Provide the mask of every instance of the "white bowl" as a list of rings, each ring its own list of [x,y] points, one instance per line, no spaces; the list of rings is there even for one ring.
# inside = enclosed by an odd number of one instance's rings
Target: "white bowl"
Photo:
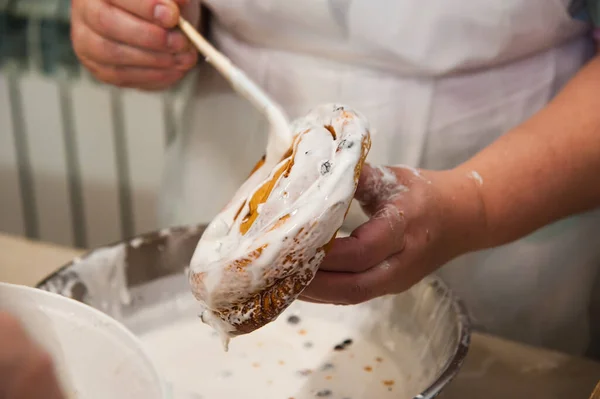
[[[157,372],[138,340],[129,330],[109,316],[89,306],[72,299],[35,288],[5,283],[0,283],[0,310],[7,311],[21,321],[26,330],[53,358],[58,375],[67,397],[81,399],[143,399],[161,399],[165,397],[164,389]]]

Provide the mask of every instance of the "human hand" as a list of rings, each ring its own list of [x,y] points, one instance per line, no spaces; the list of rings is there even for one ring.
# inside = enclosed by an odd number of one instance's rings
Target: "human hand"
[[[409,288],[424,277],[456,256],[477,248],[485,225],[484,211],[478,192],[477,182],[472,176],[452,171],[428,171],[402,167],[374,167],[364,165],[355,197],[370,218],[368,222],[358,227],[349,237],[336,239],[332,248],[310,285],[303,292],[299,299],[312,302],[342,304],[355,304],[388,294],[399,293]]]
[[[180,8],[188,4],[191,0],[72,0],[71,37],[75,52],[82,63],[100,81],[118,86],[154,90],[166,88],[179,80],[197,63],[197,52],[182,32],[175,30],[180,14]]]
[[[4,312],[0,312],[0,398],[7,399],[64,399],[50,356],[35,344],[27,334],[17,319]]]

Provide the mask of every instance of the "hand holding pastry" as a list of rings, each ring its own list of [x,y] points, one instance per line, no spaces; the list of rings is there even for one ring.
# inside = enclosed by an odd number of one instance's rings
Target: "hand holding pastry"
[[[365,164],[355,197],[370,218],[368,222],[359,227],[348,237],[337,239],[313,281],[302,294],[301,298],[308,301],[341,304],[356,304],[384,295],[402,292],[453,258],[471,249],[473,244],[477,242],[477,232],[482,222],[483,211],[477,192],[476,181],[461,173],[450,171],[441,172],[420,170],[404,167],[372,167]]]

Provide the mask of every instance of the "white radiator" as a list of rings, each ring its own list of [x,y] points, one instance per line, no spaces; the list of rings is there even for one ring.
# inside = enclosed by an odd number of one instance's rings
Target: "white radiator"
[[[148,93],[131,90],[120,90],[96,83],[86,76],[74,80],[58,74],[52,77],[35,72],[22,72],[11,66],[0,71],[0,231],[55,243],[83,247],[95,247],[155,229],[157,225],[157,193],[161,183],[165,147],[172,136],[176,134],[189,97],[195,85],[195,73],[189,74],[176,90],[166,93]]]
[[[193,71],[174,89],[161,93],[149,93],[131,90],[120,90],[94,81],[79,65],[70,43],[70,0],[0,0],[0,231],[55,243],[83,247],[93,247],[109,243],[157,228],[157,194],[161,184],[165,147],[181,128],[189,99],[194,93],[197,71]],[[202,31],[208,18],[206,8],[202,8],[200,16]]]

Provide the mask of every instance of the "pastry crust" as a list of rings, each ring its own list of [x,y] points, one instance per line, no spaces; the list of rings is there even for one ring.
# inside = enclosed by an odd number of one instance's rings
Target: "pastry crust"
[[[275,165],[266,164],[264,156],[231,201],[213,221],[199,242],[190,266],[190,282],[193,294],[204,308],[202,319],[228,337],[249,333],[276,319],[298,296],[311,281],[324,258],[345,218],[358,183],[361,170],[371,145],[369,129],[366,120],[358,113],[342,106],[329,104],[319,107],[293,124],[294,138],[292,146],[280,162]]]

